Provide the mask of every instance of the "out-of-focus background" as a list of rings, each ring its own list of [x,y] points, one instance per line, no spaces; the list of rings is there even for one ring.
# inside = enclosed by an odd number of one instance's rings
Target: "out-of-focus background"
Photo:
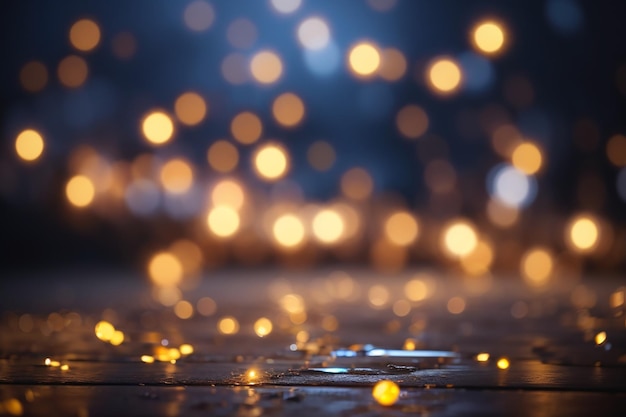
[[[225,1],[31,2],[3,1],[0,22],[3,62],[0,66],[1,151],[0,156],[0,269],[3,273],[90,267],[139,270],[157,286],[170,287],[216,268],[278,266],[302,268],[335,263],[365,265],[384,273],[395,273],[412,264],[426,265],[478,277],[494,272],[518,275],[532,286],[541,286],[556,276],[581,276],[590,271],[612,274],[624,271],[626,247],[626,60],[626,3],[553,0],[524,2],[376,0],[324,1],[293,0]]]

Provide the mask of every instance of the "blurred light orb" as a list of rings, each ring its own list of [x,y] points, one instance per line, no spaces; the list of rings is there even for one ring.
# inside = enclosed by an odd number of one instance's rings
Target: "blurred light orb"
[[[271,4],[276,11],[283,14],[289,14],[294,12],[301,6],[302,0],[271,0]]]
[[[42,155],[44,148],[44,140],[40,133],[32,129],[26,129],[19,133],[15,141],[15,149],[18,157],[25,161],[30,162],[37,160]]]
[[[337,211],[330,209],[325,209],[318,212],[314,217],[312,223],[312,228],[314,236],[322,243],[327,244],[331,244],[337,242],[342,237],[345,227],[343,219]]]
[[[352,47],[350,50],[348,58],[350,69],[358,76],[365,77],[372,76],[379,68],[381,61],[380,54],[378,50],[373,44],[365,42],[361,42]]]
[[[472,38],[474,45],[479,51],[488,54],[494,54],[500,51],[504,45],[505,41],[505,34],[501,25],[493,21],[486,21],[478,24],[473,28]]]
[[[234,208],[227,206],[218,206],[211,209],[207,217],[207,224],[210,231],[216,236],[222,238],[228,238],[234,235],[238,230],[240,226],[240,216]]]
[[[236,85],[240,85],[248,81],[249,77],[248,60],[245,55],[238,53],[231,53],[224,58],[221,65],[221,73],[225,80],[231,84]]]
[[[413,215],[404,211],[400,211],[394,213],[387,218],[384,224],[384,230],[386,238],[395,245],[400,246],[406,246],[412,244],[417,239],[419,230],[417,221]]]
[[[65,189],[67,198],[70,203],[75,206],[81,208],[89,206],[95,198],[95,187],[91,179],[82,175],[76,175],[67,182]]]
[[[519,210],[515,208],[502,203],[497,199],[491,198],[487,205],[487,214],[490,221],[497,226],[502,228],[506,228],[511,226],[515,224],[519,217]]]
[[[554,262],[550,251],[545,248],[532,248],[525,253],[522,258],[520,267],[522,275],[528,284],[532,286],[542,286],[546,284],[548,279],[551,275],[554,267]]]
[[[557,32],[559,32],[563,35],[572,35],[581,30],[584,23],[584,13],[578,1],[574,0],[548,0],[546,3],[546,14],[549,22]]]
[[[254,55],[250,62],[250,70],[255,80],[262,84],[271,84],[277,81],[281,76],[283,72],[283,65],[281,59],[275,52],[267,50],[263,50]]]
[[[252,112],[244,111],[235,116],[231,122],[230,129],[233,136],[236,140],[243,144],[251,144],[257,141],[261,136],[263,129],[261,119]]]
[[[344,173],[341,179],[341,189],[343,194],[352,199],[357,200],[363,200],[367,198],[372,194],[373,188],[373,181],[369,173],[365,169],[356,167],[358,168],[353,168]]]
[[[178,194],[183,193],[189,190],[193,183],[193,171],[190,165],[186,160],[179,158],[174,158],[162,166],[160,173],[160,179],[163,186],[166,191],[171,193]]]
[[[238,320],[234,317],[231,316],[227,316],[220,319],[218,323],[218,331],[222,334],[226,335],[230,335],[238,333],[239,329],[239,324]]]
[[[296,216],[292,214],[284,214],[275,221],[272,228],[273,236],[276,242],[280,245],[287,248],[292,248],[298,246],[304,241],[305,235],[305,229],[301,220]]]
[[[21,86],[27,91],[33,93],[41,91],[46,85],[48,81],[48,71],[45,65],[38,61],[30,61],[23,66],[19,75]]]
[[[192,126],[199,124],[206,117],[207,111],[207,104],[203,98],[198,94],[194,92],[187,92],[182,94],[176,99],[174,107],[175,109],[175,113],[179,121],[185,125]]]
[[[607,333],[604,331],[600,331],[602,332],[599,332],[595,335],[594,340],[597,345],[600,345],[604,343],[607,339]]]
[[[368,291],[368,300],[372,307],[377,308],[381,308],[385,306],[389,302],[390,296],[390,291],[383,285],[373,285]]]
[[[301,123],[305,114],[305,107],[303,102],[295,93],[283,93],[275,99],[272,105],[272,113],[277,122],[281,125],[288,128],[294,127]]]
[[[265,317],[262,317],[255,321],[254,326],[254,330],[257,336],[260,337],[264,337],[268,335],[272,332],[273,328],[273,326],[272,321]]]
[[[491,170],[487,178],[487,187],[491,195],[503,204],[511,207],[520,208],[528,206],[533,201],[536,196],[537,188],[535,179],[524,174],[524,173],[512,166],[507,164],[499,164]]]
[[[307,161],[315,170],[323,172],[331,169],[335,162],[336,158],[336,153],[331,144],[325,141],[316,141],[307,149]]]
[[[427,70],[427,80],[428,84],[435,92],[443,94],[449,94],[454,92],[460,87],[462,79],[462,73],[458,64],[450,58],[437,58],[430,63]]]
[[[582,214],[576,217],[570,221],[566,229],[567,233],[567,242],[571,248],[577,252],[586,253],[593,251],[598,246],[600,234],[600,231],[598,223],[592,216]]]
[[[195,242],[185,239],[179,239],[170,245],[169,249],[172,254],[178,258],[181,263],[185,275],[194,275],[199,272],[203,262],[204,257],[200,248]]]
[[[491,244],[483,240],[479,240],[474,250],[467,255],[461,258],[461,266],[468,275],[479,276],[489,272],[494,256],[493,250]]]
[[[381,63],[379,69],[379,74],[384,80],[392,82],[393,81],[397,81],[405,75],[407,68],[407,62],[405,56],[400,50],[393,48],[386,48],[381,51]]]
[[[606,146],[606,153],[609,160],[612,164],[618,167],[626,166],[626,136],[618,134],[616,134],[609,139]]]
[[[531,142],[525,142],[516,146],[511,157],[512,165],[520,171],[527,175],[532,175],[537,173],[541,169],[543,161],[542,153],[538,146]]]
[[[126,189],[124,196],[126,204],[131,212],[136,215],[144,216],[154,214],[159,206],[160,196],[158,187],[151,181],[142,179],[139,179],[132,182]]]
[[[379,380],[374,386],[372,391],[372,395],[376,402],[384,406],[390,406],[396,403],[400,395],[400,387],[394,382],[390,380]]]
[[[454,314],[460,314],[464,312],[466,307],[466,300],[461,297],[456,296],[449,299],[446,306],[449,313]]]
[[[174,312],[177,317],[184,320],[188,319],[192,317],[194,312],[192,304],[188,301],[184,300],[180,300],[175,304],[174,308]]]
[[[73,47],[80,51],[86,52],[94,49],[99,44],[101,37],[100,29],[97,23],[89,19],[80,19],[71,26],[69,36],[70,41]]]
[[[310,71],[314,74],[321,77],[329,76],[335,72],[340,65],[341,55],[340,51],[336,44],[330,40],[324,48],[314,50],[305,48],[303,52],[305,63]]]
[[[181,263],[177,257],[168,252],[158,252],[149,260],[148,267],[148,275],[154,284],[161,287],[171,287],[179,284],[183,276],[183,268]]]
[[[408,281],[404,286],[404,294],[410,301],[414,302],[418,302],[426,299],[429,294],[429,290],[428,287],[424,281],[418,278],[416,278]]]
[[[203,32],[210,28],[215,19],[215,13],[211,4],[201,0],[197,0],[188,4],[183,13],[183,19],[188,28],[197,32]]]
[[[410,139],[415,139],[423,135],[427,131],[429,124],[428,116],[422,108],[416,105],[407,105],[400,110],[396,116],[396,124],[398,129],[403,136]]]
[[[142,122],[142,132],[147,141],[155,145],[161,145],[170,141],[174,133],[174,125],[169,115],[162,111],[152,111],[146,116],[144,118]]]
[[[468,255],[473,251],[474,251],[478,243],[478,239],[477,234],[473,226],[468,222],[461,220],[456,220],[449,223],[444,229],[442,235],[442,245],[445,252],[454,257],[462,257]]]
[[[326,21],[318,17],[310,17],[301,22],[297,30],[297,35],[298,39],[304,48],[314,50],[322,49],[327,46],[330,40],[330,30]]]
[[[258,36],[258,32],[256,27],[253,22],[245,18],[237,18],[228,26],[227,33],[227,38],[230,44],[235,48],[246,49],[252,47],[256,41]]]
[[[253,157],[253,161],[254,169],[261,178],[273,181],[280,179],[286,174],[289,167],[288,155],[285,149],[280,145],[271,143],[262,146],[256,151]]]
[[[245,197],[243,189],[239,183],[233,180],[225,179],[217,183],[214,187],[211,193],[211,200],[214,206],[225,206],[230,207],[236,210],[240,210],[244,203]]]
[[[86,62],[82,57],[71,55],[60,61],[57,70],[57,74],[60,81],[65,87],[74,88],[82,86],[85,82],[88,76],[88,67]]]
[[[114,326],[110,323],[104,320],[97,322],[94,328],[94,332],[97,338],[103,341],[110,341],[116,331]]]
[[[500,358],[497,362],[496,364],[499,369],[504,370],[509,368],[510,364],[509,360],[506,358]]]
[[[229,173],[237,167],[239,160],[239,153],[236,147],[226,140],[218,140],[211,145],[207,153],[207,160],[212,169],[221,173]]]

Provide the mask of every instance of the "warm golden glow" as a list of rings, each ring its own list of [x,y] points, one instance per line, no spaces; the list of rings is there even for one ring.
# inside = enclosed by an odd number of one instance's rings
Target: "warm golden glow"
[[[305,109],[303,101],[296,95],[292,93],[283,93],[274,100],[272,107],[272,112],[274,117],[279,124],[285,127],[294,127],[301,123],[305,113]]]
[[[388,240],[394,244],[400,246],[407,246],[414,242],[417,238],[419,230],[418,224],[414,216],[408,212],[400,211],[389,216],[385,222],[384,227],[385,235]]]
[[[236,334],[239,330],[239,323],[236,318],[231,316],[227,316],[220,319],[218,323],[218,331],[223,334],[228,335]]]
[[[280,306],[287,312],[291,314],[297,314],[301,313],[305,311],[305,306],[303,298],[297,294],[286,294],[280,298],[279,301]]]
[[[194,351],[194,349],[192,345],[190,344],[185,343],[185,344],[180,345],[179,350],[182,356],[183,355],[189,355],[193,353]]]
[[[400,299],[395,302],[392,307],[392,310],[395,315],[399,317],[404,317],[406,316],[410,313],[411,309],[411,305],[409,301],[402,299]]]
[[[243,189],[239,183],[233,180],[220,180],[214,187],[211,193],[211,200],[214,206],[227,206],[237,210],[241,209],[244,203],[245,195]]]
[[[189,190],[193,182],[193,172],[189,163],[183,159],[177,158],[169,161],[161,168],[160,177],[161,182],[165,190],[171,193],[183,193]]]
[[[236,210],[228,206],[218,206],[209,211],[207,218],[207,224],[211,232],[218,237],[223,238],[227,238],[232,236],[239,230],[240,222],[240,217]]]
[[[201,297],[198,301],[196,306],[198,313],[204,316],[210,316],[214,314],[217,310],[217,304],[212,298],[208,297]]]
[[[89,206],[95,198],[95,188],[93,182],[87,176],[78,175],[73,177],[67,182],[65,190],[68,201],[73,205],[80,208]]]
[[[442,236],[442,245],[445,252],[454,257],[460,257],[468,255],[475,249],[478,242],[477,235],[472,225],[465,221],[460,220],[451,222],[444,228]]]
[[[175,107],[175,113],[179,121],[184,124],[191,126],[196,125],[203,121],[207,113],[207,105],[204,99],[199,94],[192,92],[185,92],[176,99],[174,109]]]
[[[111,340],[116,330],[112,324],[106,321],[101,321],[96,324],[94,329],[96,337],[101,340],[107,342]]]
[[[582,215],[573,219],[569,224],[567,228],[567,242],[573,250],[583,253],[592,251],[597,247],[600,235],[600,231],[597,221],[591,217],[586,215]]]
[[[545,285],[549,277],[551,276],[554,265],[553,259],[551,254],[547,249],[541,248],[533,248],[525,253],[521,261],[520,269],[523,276],[528,284],[535,286]]]
[[[429,65],[427,72],[427,81],[431,88],[436,92],[446,94],[454,92],[460,86],[462,79],[461,69],[456,62],[448,58],[438,58]]]
[[[597,333],[594,338],[596,344],[599,345],[603,344],[607,339],[607,335],[606,332],[602,331],[598,333]]]
[[[100,42],[101,35],[99,26],[93,21],[89,19],[81,19],[74,23],[71,27],[69,35],[70,41],[73,47],[84,52],[94,49]]]
[[[509,368],[510,364],[509,360],[506,358],[500,358],[497,362],[497,367],[500,369],[504,370]]]
[[[141,361],[145,363],[154,363],[155,359],[153,356],[149,355],[142,355],[140,358]]]
[[[250,63],[250,69],[253,76],[257,81],[263,84],[270,84],[276,82],[281,77],[283,70],[283,65],[279,56],[274,52],[265,50],[258,53],[253,57]]]
[[[263,129],[262,123],[258,116],[250,112],[246,111],[235,116],[231,122],[230,130],[233,136],[237,141],[243,144],[251,144],[257,141],[261,136]]]
[[[448,300],[447,306],[447,310],[452,314],[460,314],[464,311],[466,307],[466,303],[464,299],[460,297],[456,296],[458,297],[453,297]]]
[[[607,143],[606,148],[606,153],[608,158],[611,163],[618,167],[626,166],[626,136],[618,134],[611,137]]]
[[[496,225],[500,227],[505,228],[509,227],[515,224],[519,217],[519,211],[517,208],[508,206],[501,203],[496,199],[490,199],[487,206],[487,214],[491,222]]]
[[[272,322],[268,319],[264,317],[262,317],[257,320],[254,324],[254,330],[257,336],[262,337],[264,337],[268,335],[272,332],[273,327]]]
[[[494,54],[501,50],[505,41],[505,34],[502,28],[498,23],[491,21],[485,21],[474,27],[472,39],[475,46],[479,51],[489,54]]]
[[[373,398],[381,405],[386,406],[390,406],[396,403],[400,395],[400,388],[395,382],[388,380],[379,380],[373,388],[372,393]]]
[[[524,142],[515,147],[511,157],[513,166],[522,172],[528,175],[532,175],[536,173],[541,169],[543,160],[541,151],[535,143],[528,142]]]
[[[396,81],[403,77],[407,69],[407,62],[402,52],[394,48],[387,48],[382,51],[381,56],[382,54],[381,64],[379,70],[379,75],[384,79],[388,81]]]
[[[428,287],[424,281],[419,279],[412,279],[405,284],[404,289],[404,294],[410,301],[417,302],[424,300],[429,295],[429,291]]]
[[[150,260],[148,264],[148,274],[153,283],[158,286],[167,287],[175,286],[181,281],[183,273],[183,268],[179,259],[169,252],[158,252]]]
[[[194,312],[193,307],[191,303],[185,300],[180,300],[182,301],[177,302],[174,307],[174,312],[177,317],[184,320],[184,319],[188,319],[192,317]]]
[[[4,407],[4,411],[10,415],[16,416],[20,416],[24,413],[24,408],[21,402],[16,398],[9,398],[3,401],[0,405]]]
[[[378,70],[381,61],[380,54],[377,48],[370,43],[363,42],[356,45],[351,48],[348,59],[350,68],[357,76],[371,76]]]
[[[32,129],[26,129],[19,133],[15,141],[15,150],[20,158],[25,161],[34,161],[40,157],[44,149],[44,141],[40,133]]]
[[[62,85],[71,88],[77,88],[84,84],[88,75],[88,67],[86,61],[81,57],[70,55],[62,60],[59,64],[57,70],[57,74]]]
[[[330,209],[325,209],[318,212],[314,217],[312,223],[313,234],[321,243],[330,244],[337,242],[341,237],[345,228],[343,219],[337,211]]]
[[[254,165],[254,169],[261,178],[273,181],[282,178],[287,172],[289,165],[288,157],[285,148],[278,144],[267,144],[260,147],[255,153],[253,157]]]
[[[123,332],[119,330],[115,330],[112,336],[109,341],[111,345],[116,346],[118,346],[122,344],[125,338],[125,336]]]
[[[472,275],[481,275],[488,272],[494,257],[493,250],[490,244],[484,241],[479,241],[473,251],[461,258],[461,265],[466,273]]]
[[[174,133],[174,126],[172,120],[169,115],[161,111],[153,111],[144,117],[142,124],[142,132],[147,141],[155,145],[161,145],[170,141]]]
[[[299,245],[304,241],[305,231],[302,221],[296,216],[292,214],[286,214],[279,217],[274,223],[272,228],[273,236],[276,242],[282,246],[289,248],[295,247]]]
[[[200,247],[192,241],[185,239],[179,239],[170,245],[170,250],[172,254],[178,258],[181,263],[185,275],[193,275],[197,274],[202,266],[203,258],[204,258]]]
[[[368,300],[371,305],[376,308],[380,308],[385,306],[389,302],[390,296],[390,292],[385,286],[381,285],[373,285],[368,291]]]
[[[30,61],[24,65],[20,71],[19,77],[22,86],[25,90],[33,93],[41,91],[46,85],[48,81],[48,72],[46,66],[42,63],[38,61]]]
[[[331,144],[325,141],[316,141],[307,149],[307,161],[313,168],[319,171],[328,171],[334,165],[336,157],[335,151]]]
[[[488,361],[490,357],[489,353],[484,352],[476,355],[476,360],[479,362],[486,362]]]
[[[239,160],[239,153],[236,147],[226,140],[219,140],[211,145],[207,153],[208,164],[215,170],[221,173],[229,173],[237,167]]]
[[[407,138],[411,139],[415,139],[423,135],[427,130],[429,123],[428,117],[425,112],[421,107],[414,105],[407,105],[400,110],[396,116],[396,125],[401,134]]]
[[[353,168],[344,173],[341,179],[341,189],[344,195],[355,200],[363,200],[369,197],[373,190],[373,181],[368,172],[361,168]]]

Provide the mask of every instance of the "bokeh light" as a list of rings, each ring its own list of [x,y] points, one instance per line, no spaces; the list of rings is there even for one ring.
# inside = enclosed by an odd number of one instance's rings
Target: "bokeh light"
[[[343,219],[338,212],[332,209],[322,209],[314,217],[312,223],[312,228],[313,234],[318,241],[325,244],[331,244],[337,242],[342,237],[345,227]]]
[[[527,206],[533,202],[536,196],[537,190],[536,180],[532,177],[526,175],[521,171],[510,165],[506,164],[500,164],[493,168],[487,177],[487,187],[491,196],[504,205],[515,208],[522,208]]]
[[[183,193],[190,189],[193,183],[193,171],[188,161],[181,158],[175,158],[164,164],[160,172],[160,180],[165,190],[171,193]]]
[[[277,122],[284,127],[294,127],[301,123],[305,113],[305,109],[303,101],[294,93],[283,93],[275,99],[272,105],[272,113]]]
[[[261,178],[272,181],[280,179],[287,173],[289,166],[289,162],[288,155],[284,147],[278,144],[270,143],[271,144],[266,144],[257,149],[253,156],[254,169]]]
[[[33,93],[41,91],[46,85],[48,81],[48,71],[46,67],[42,62],[36,61],[30,61],[23,66],[19,75],[21,86],[27,91]]]
[[[352,47],[349,52],[348,59],[349,67],[354,74],[361,77],[366,77],[374,75],[379,68],[381,61],[380,54],[376,46],[367,42],[361,42]]]
[[[419,230],[417,221],[413,215],[404,211],[400,211],[392,214],[387,218],[384,224],[384,230],[386,238],[395,245],[402,246],[406,246],[412,244],[417,238]]]
[[[407,62],[405,56],[400,50],[393,48],[386,48],[381,51],[381,63],[378,71],[381,78],[391,82],[401,79],[405,74],[407,70]]]
[[[233,136],[236,140],[243,144],[251,144],[257,141],[261,136],[263,129],[262,123],[259,117],[253,113],[248,111],[244,111],[236,115],[231,122],[230,129]]]
[[[227,38],[229,42],[234,48],[247,49],[253,46],[257,39],[258,33],[256,26],[253,22],[245,18],[238,18],[229,24],[227,31]]]
[[[262,317],[255,321],[254,326],[254,330],[258,337],[264,337],[268,335],[272,332],[273,328],[273,326],[272,321],[265,317]]]
[[[227,206],[237,210],[241,209],[245,200],[245,196],[243,188],[237,181],[226,179],[224,179],[215,184],[211,193],[211,201],[214,206]]]
[[[307,161],[315,170],[323,172],[332,168],[336,159],[336,153],[331,144],[325,141],[316,141],[307,149]]]
[[[95,21],[88,19],[80,19],[71,26],[69,36],[72,46],[78,50],[84,52],[93,50],[99,43],[101,37],[100,28]]]
[[[373,181],[369,173],[362,168],[353,168],[345,172],[341,179],[341,189],[344,195],[355,200],[363,200],[369,197],[373,190]]]
[[[566,242],[573,251],[584,253],[591,252],[597,248],[600,236],[600,229],[597,221],[594,217],[584,214],[575,217],[569,222],[566,228]]]
[[[239,324],[238,320],[234,317],[230,316],[227,316],[220,319],[218,323],[218,331],[225,335],[230,335],[238,333],[239,329]]]
[[[175,113],[179,121],[185,125],[192,126],[196,125],[203,121],[206,116],[208,110],[206,101],[198,94],[194,92],[187,92],[182,94],[176,99],[174,107],[175,109]]]
[[[143,135],[149,143],[156,145],[162,145],[168,142],[172,139],[174,132],[174,125],[169,115],[162,111],[153,111],[147,114],[144,118],[141,125]]]
[[[169,252],[158,252],[150,258],[148,265],[148,276],[155,285],[163,287],[170,287],[179,284],[183,276],[183,268],[178,258]]]
[[[289,14],[294,12],[301,6],[302,0],[271,0],[271,4],[276,11],[283,14]]]
[[[504,45],[505,41],[505,34],[501,25],[493,21],[485,21],[476,25],[472,32],[472,40],[478,51],[488,54],[494,54],[500,51]]]
[[[88,75],[88,67],[86,62],[82,57],[71,55],[60,61],[57,70],[57,74],[62,85],[71,88],[78,88],[84,84]]]
[[[478,238],[474,227],[468,222],[464,220],[454,220],[444,227],[442,234],[442,247],[446,253],[456,258],[470,254],[475,249],[478,242]]]
[[[326,21],[319,17],[310,17],[301,22],[297,30],[297,36],[299,41],[302,45],[304,47],[311,50],[317,50],[322,49],[327,46],[330,40],[330,30]]]
[[[196,0],[188,4],[183,13],[183,19],[188,28],[192,30],[192,31],[201,32],[208,30],[212,25],[215,19],[215,12],[212,5],[202,0]]]
[[[511,158],[512,165],[517,169],[527,175],[532,175],[537,173],[541,169],[543,161],[542,152],[536,144],[529,142],[523,142],[514,148]]]
[[[207,224],[211,233],[220,238],[228,238],[234,235],[239,230],[240,224],[240,217],[237,211],[231,207],[227,206],[217,206],[210,210],[207,217]]]
[[[221,73],[225,80],[231,84],[236,85],[240,85],[249,80],[248,60],[245,55],[238,53],[231,53],[224,58],[221,64]]]
[[[39,132],[32,129],[26,129],[19,133],[15,141],[15,149],[18,156],[23,160],[29,162],[37,160],[42,155],[44,148],[44,142],[43,138]]]
[[[226,140],[218,140],[211,145],[207,153],[207,160],[212,169],[221,173],[227,173],[232,171],[237,167],[239,160],[239,152],[235,146]]]
[[[403,136],[410,139],[415,139],[423,135],[428,128],[429,122],[426,112],[420,107],[416,105],[407,105],[398,112],[396,116],[396,124],[398,129]]]
[[[81,208],[89,206],[93,202],[95,195],[95,187],[91,179],[82,175],[78,175],[71,178],[67,183],[65,188],[67,200],[74,206]]]
[[[448,94],[455,92],[460,87],[462,80],[462,76],[461,69],[455,61],[449,58],[437,58],[430,63],[427,69],[427,83],[435,93]]]
[[[552,273],[554,266],[553,257],[548,249],[539,247],[541,248],[531,248],[522,257],[520,268],[522,275],[528,284],[532,286],[542,286],[546,284]]]
[[[626,136],[618,134],[610,138],[606,145],[606,153],[609,160],[612,164],[618,167],[626,166]]]
[[[290,214],[284,214],[276,219],[272,227],[273,239],[280,245],[287,248],[293,248],[298,246],[304,241],[305,235],[305,230],[303,222],[296,215]]]
[[[271,84],[276,82],[281,76],[283,72],[283,64],[279,56],[274,51],[263,50],[254,55],[250,62],[250,70],[255,80],[262,84]]]
[[[396,403],[400,395],[400,388],[395,382],[388,380],[381,380],[376,383],[373,388],[372,393],[373,398],[381,405],[386,406],[390,406]]]

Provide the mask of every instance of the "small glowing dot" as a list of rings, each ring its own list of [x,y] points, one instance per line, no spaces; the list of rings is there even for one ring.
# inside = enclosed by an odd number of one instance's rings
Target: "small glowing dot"
[[[473,41],[476,48],[480,51],[489,54],[493,54],[501,50],[505,41],[505,35],[503,29],[498,23],[491,21],[482,22],[475,27],[473,31]]]
[[[218,237],[223,238],[227,238],[233,236],[238,231],[240,224],[240,217],[236,210],[228,206],[217,206],[210,211],[207,217],[207,224],[211,232]]]
[[[193,181],[193,172],[189,163],[182,159],[177,158],[169,161],[161,168],[160,175],[161,182],[165,190],[171,193],[177,194],[187,192],[192,185]]]
[[[77,49],[85,52],[94,49],[100,42],[101,35],[99,26],[93,21],[89,19],[81,19],[73,24],[70,30],[69,36],[71,44]]]
[[[606,332],[603,331],[596,334],[594,339],[596,344],[599,345],[603,344],[607,339],[607,335]]]
[[[334,165],[336,158],[336,153],[332,145],[325,141],[316,141],[307,149],[307,161],[312,167],[318,171],[328,171]]]
[[[250,62],[250,70],[253,76],[259,83],[266,84],[271,84],[277,81],[281,76],[283,72],[283,65],[279,56],[275,53],[271,51],[261,51],[255,55]]]
[[[194,31],[199,32],[205,31],[211,27],[215,19],[215,13],[212,6],[206,2],[201,0],[197,0],[188,4],[184,11],[183,19],[188,28]]]
[[[50,366],[51,362],[51,359],[50,358],[46,358],[44,362],[44,363],[46,366]]]
[[[314,217],[312,223],[312,228],[314,236],[321,242],[327,244],[336,243],[341,237],[345,227],[344,222],[339,213],[331,209],[325,209],[317,213]]]
[[[370,196],[373,190],[373,181],[368,172],[361,168],[353,168],[344,173],[341,179],[341,189],[344,195],[355,200],[363,200]]]
[[[298,96],[292,93],[283,93],[274,100],[272,107],[272,112],[274,117],[279,124],[285,127],[294,127],[301,123],[305,113],[305,109],[304,104]]]
[[[447,307],[448,311],[452,314],[460,314],[464,311],[466,307],[466,303],[464,299],[460,297],[453,297],[448,300]]]
[[[182,278],[183,272],[183,268],[179,259],[172,254],[167,252],[159,252],[150,259],[148,266],[148,274],[154,284],[158,286],[168,287],[173,286],[178,284]]]
[[[313,17],[305,20],[298,26],[297,35],[300,42],[306,49],[315,50],[322,49],[327,46],[330,40],[330,30],[327,23],[322,19],[318,17]]]
[[[176,99],[174,107],[176,116],[180,122],[186,125],[193,126],[199,124],[206,117],[207,111],[207,106],[206,102],[199,94],[192,92],[185,92]]]
[[[411,139],[415,139],[423,135],[427,131],[429,124],[428,117],[425,112],[421,107],[414,105],[407,105],[400,110],[396,116],[396,125],[401,134],[407,138]]]
[[[274,222],[272,230],[274,238],[278,244],[284,247],[290,248],[298,246],[303,242],[305,235],[305,230],[302,221],[296,216],[292,214],[286,214],[281,216]]]
[[[387,239],[397,246],[406,246],[412,244],[417,238],[419,230],[417,221],[414,216],[407,212],[401,211],[402,212],[397,212],[388,217],[385,223],[384,228]]]
[[[373,75],[379,68],[381,60],[379,51],[375,46],[369,43],[359,43],[351,48],[348,59],[351,70],[358,76],[365,77]]]
[[[462,221],[453,221],[444,230],[442,237],[443,248],[446,252],[454,257],[461,257],[470,254],[475,248],[478,243],[478,239],[475,230],[469,223]]]
[[[272,322],[268,319],[264,317],[262,317],[257,320],[254,324],[254,330],[257,336],[262,337],[264,337],[268,335],[272,332],[273,327]]]
[[[4,405],[4,410],[9,414],[15,416],[21,416],[23,413],[23,406],[21,402],[16,398],[11,398],[6,400],[2,403],[0,403],[0,406]]]
[[[106,321],[101,321],[96,324],[94,329],[96,337],[103,341],[110,341],[113,337],[116,330],[112,324]]]
[[[236,334],[239,330],[239,323],[233,316],[222,317],[218,323],[218,329],[220,333],[227,335]]]
[[[535,144],[528,142],[520,144],[515,148],[511,157],[512,165],[522,172],[528,175],[532,175],[538,172],[542,166],[542,154],[539,148]]]
[[[403,345],[403,349],[406,350],[412,351],[416,349],[417,347],[417,342],[416,340],[411,338],[407,338],[404,343]]]
[[[40,157],[44,149],[44,141],[40,133],[31,129],[27,129],[20,132],[15,141],[15,148],[18,156],[25,161],[34,161]]]
[[[395,382],[388,380],[382,380],[377,382],[373,388],[372,393],[373,398],[381,405],[386,406],[390,406],[396,403],[399,397],[400,393],[400,387]]]
[[[115,331],[109,341],[113,346],[117,346],[124,342],[125,336],[123,332],[119,330],[115,330]]]
[[[193,307],[191,303],[185,300],[180,300],[182,301],[177,302],[175,306],[174,307],[174,312],[177,317],[184,320],[187,319],[191,318],[193,315]]]
[[[172,120],[169,115],[161,111],[153,111],[144,118],[142,122],[142,131],[145,138],[152,144],[157,145],[161,145],[171,140],[174,132],[174,126]]]
[[[289,14],[294,12],[300,7],[302,0],[271,0],[271,4],[275,10],[283,14]]]
[[[251,369],[246,372],[246,377],[249,382],[252,382],[258,379],[259,375],[259,374],[255,369]]]
[[[403,77],[406,72],[407,66],[407,61],[401,51],[393,48],[383,49],[381,63],[379,70],[379,75],[384,79],[388,81],[396,81]]]
[[[500,369],[504,370],[509,368],[510,364],[509,360],[505,358],[500,358],[497,362],[497,367]]]
[[[194,349],[192,345],[190,344],[182,344],[179,348],[180,353],[183,355],[189,355],[193,353],[194,351]]]
[[[176,348],[170,348],[166,350],[170,361],[175,361],[179,359],[180,359],[181,355],[180,351]]]
[[[261,178],[274,181],[283,177],[287,172],[289,165],[287,153],[283,147],[277,144],[266,144],[259,148],[255,153],[253,157],[254,167],[257,173]]]
[[[42,90],[46,85],[48,81],[48,71],[44,64],[38,61],[32,61],[25,64],[20,71],[19,77],[23,88],[27,91],[34,93]]]
[[[142,355],[140,359],[141,359],[142,362],[147,363],[154,363],[155,359],[153,356],[147,355]]]
[[[207,153],[208,164],[215,170],[221,173],[229,173],[237,167],[239,160],[239,153],[236,147],[232,144],[224,140],[219,140],[211,145]]]
[[[479,362],[485,362],[489,360],[491,354],[483,352],[476,355],[476,360]]]
[[[536,248],[528,251],[523,257],[521,263],[521,272],[528,283],[535,286],[540,286],[545,284],[552,273],[553,267],[553,260],[549,251],[542,248]]]
[[[592,218],[583,214],[571,221],[567,229],[568,237],[568,241],[574,250],[581,252],[589,252],[596,248],[599,238],[599,228],[597,222]]]
[[[77,88],[84,84],[88,75],[88,67],[86,61],[81,57],[70,55],[62,60],[59,64],[57,70],[57,74],[61,83],[65,86],[71,88]]]
[[[88,178],[81,175],[72,177],[67,183],[65,188],[66,196],[71,204],[80,208],[85,207],[91,204],[95,196],[95,188],[93,182]]]
[[[451,93],[457,89],[460,85],[462,80],[462,74],[459,65],[451,59],[445,58],[438,58],[430,64],[427,70],[427,79],[428,83],[436,92],[446,94]]]
[[[233,137],[242,144],[250,144],[256,142],[261,136],[263,129],[261,121],[255,114],[246,111],[238,114],[232,119],[230,128]]]

